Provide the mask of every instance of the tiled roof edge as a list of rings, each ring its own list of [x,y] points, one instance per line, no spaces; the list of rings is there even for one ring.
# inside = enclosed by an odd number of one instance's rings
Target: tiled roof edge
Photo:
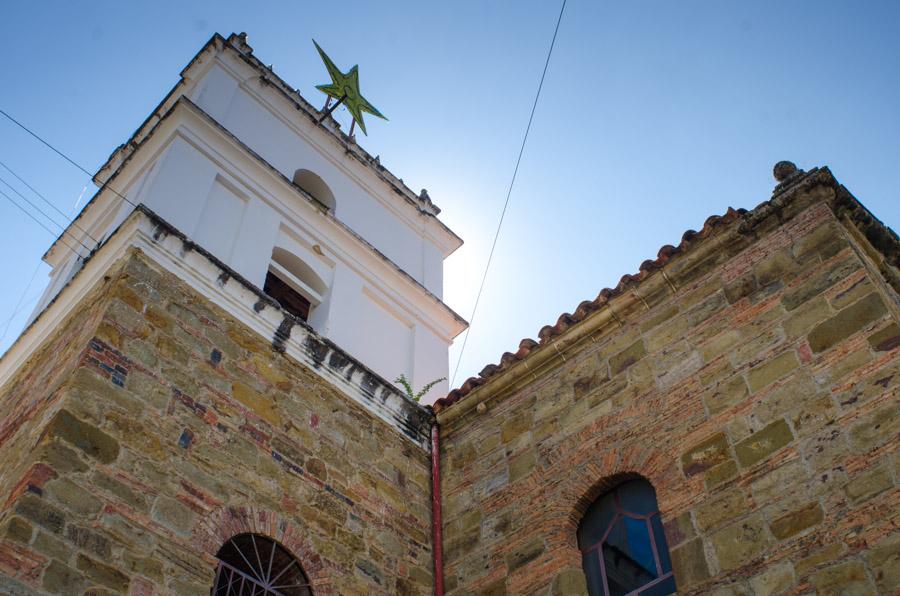
[[[616,287],[602,289],[594,300],[585,300],[571,313],[561,313],[555,324],[543,326],[538,333],[538,339],[524,338],[515,352],[504,352],[499,363],[486,365],[476,377],[470,377],[460,386],[432,404],[436,414],[444,411],[516,364],[524,360],[578,325],[593,313],[600,310],[613,299],[627,292],[633,292],[647,279],[670,263],[693,251],[707,239],[723,229],[736,225],[741,233],[752,233],[757,226],[774,214],[780,213],[800,194],[819,185],[835,188],[836,194],[832,207],[838,215],[846,213],[863,233],[875,249],[879,251],[890,265],[900,268],[900,243],[896,233],[876,218],[836,180],[827,166],[805,172],[799,171],[776,186],[772,198],[751,210],[728,208],[724,214],[709,216],[700,231],[688,230],[684,233],[678,246],[666,245],[659,249],[656,259],[646,260],[641,264],[637,273],[623,275]]]

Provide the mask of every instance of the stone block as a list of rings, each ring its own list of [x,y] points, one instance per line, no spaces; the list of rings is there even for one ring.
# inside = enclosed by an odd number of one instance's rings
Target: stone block
[[[723,292],[718,291],[707,297],[701,302],[689,308],[685,311],[685,316],[688,320],[688,326],[693,327],[699,325],[727,307],[728,303]],[[711,288],[718,290],[721,286],[716,282]],[[689,303],[684,306],[689,307]]]
[[[777,326],[773,326],[755,335],[746,336],[741,333],[741,340],[730,353],[732,364],[736,367],[740,367],[748,363],[752,365],[771,358],[770,353],[785,341],[785,335],[784,330]]]
[[[719,383],[710,391],[704,393],[704,402],[711,415],[721,412],[736,404],[743,402],[749,394],[747,385],[743,377],[739,375],[735,375],[730,378]]]
[[[74,526],[70,525],[66,530],[66,538],[78,547],[88,552],[107,561],[111,555],[112,550],[110,541],[105,537],[85,527]]]
[[[717,559],[721,568],[727,572],[747,564],[764,553],[770,542],[763,519],[758,513],[726,527],[712,535],[711,540]]]
[[[119,445],[116,440],[96,427],[77,418],[67,410],[63,409],[59,411],[50,423],[45,434],[46,438],[58,437],[74,446],[89,456],[105,464],[115,461],[119,453]]]
[[[805,302],[821,294],[829,288],[861,268],[861,265],[854,257],[842,259],[828,265],[822,270],[814,274],[800,285],[785,292],[782,302],[788,311],[794,310]]]
[[[0,537],[20,543],[27,544],[31,539],[33,531],[32,525],[22,518],[17,516],[12,516],[5,522],[0,530]]]
[[[56,559],[60,561],[67,561],[74,549],[69,543],[59,539],[52,535],[43,531],[39,531],[33,542],[32,547],[34,550],[51,559]]]
[[[788,339],[793,340],[806,334],[815,325],[832,315],[833,311],[824,297],[818,297],[804,304],[795,310],[782,324],[784,330]]]
[[[735,445],[735,453],[738,461],[744,468],[749,467],[762,460],[791,442],[794,438],[787,424],[782,418],[758,431],[746,439]]]
[[[450,469],[457,471],[461,471],[473,463],[476,459],[478,454],[473,444],[468,442],[452,445],[448,448],[449,462]]]
[[[858,422],[851,426],[849,436],[851,444],[857,451],[865,451],[885,443],[900,434],[900,410],[895,402],[877,409],[860,417]]]
[[[818,227],[814,230],[795,241],[792,246],[793,253],[799,260],[808,261],[813,255],[826,260],[838,254],[849,246],[834,222],[829,222]]]
[[[718,357],[728,353],[736,346],[742,342],[744,338],[738,330],[729,328],[711,337],[703,343],[699,345],[700,356],[707,362],[711,362]]]
[[[900,346],[900,327],[896,323],[892,322],[882,329],[874,333],[868,337],[868,341],[874,351],[889,351]]]
[[[66,509],[80,517],[90,516],[99,511],[102,505],[102,501],[85,489],[64,477],[49,482],[46,487],[46,493],[48,497]]]
[[[658,326],[645,334],[647,352],[655,352],[674,342],[678,341],[687,336],[690,328],[689,322],[686,316],[678,316],[668,321],[663,325]],[[617,373],[612,372],[613,376]]]
[[[485,543],[489,544],[505,538],[511,527],[513,513],[506,511],[499,514],[483,519],[481,526],[481,535]]]
[[[531,412],[518,412],[509,419],[502,423],[501,428],[501,439],[503,443],[509,443],[525,433],[530,431],[533,425],[533,417]]]
[[[30,493],[25,493],[20,497],[15,506],[15,512],[27,519],[55,534],[60,534],[64,527],[66,518],[63,511],[35,495]]]
[[[664,522],[664,531],[667,543],[670,549],[689,539],[694,538],[696,534],[691,517],[690,512],[685,512],[672,519]]]
[[[506,561],[507,567],[510,573],[526,565],[543,554],[545,547],[543,539],[539,537],[531,540],[512,549],[506,556]]]
[[[803,404],[790,418],[794,429],[799,437],[806,436],[821,429],[831,424],[835,419],[837,415],[837,410],[830,395],[826,394],[818,397],[813,400]]]
[[[841,310],[837,314],[814,327],[808,336],[808,342],[813,352],[818,353],[824,351],[848,338],[875,321],[883,317],[887,312],[883,302],[878,294],[874,292]]]
[[[91,477],[91,481],[92,485],[114,496],[120,502],[137,511],[146,513],[149,509],[146,496],[137,492],[120,481],[97,470]]]
[[[134,338],[124,342],[124,350],[132,360],[140,363],[150,369],[155,369],[159,361],[157,354],[156,347],[151,343],[142,339]]]
[[[92,581],[106,586],[119,593],[124,593],[128,588],[130,581],[129,577],[115,568],[97,561],[82,554],[79,554],[76,562],[76,567],[85,574],[86,577]]]
[[[817,594],[824,596],[838,595],[845,596],[859,596],[875,594],[875,590],[862,563],[856,560],[850,560],[826,568],[818,572],[811,577],[811,583],[816,588]]]
[[[868,279],[862,271],[856,276],[854,276],[849,279],[855,279],[851,285],[843,287],[836,291],[830,296],[829,301],[831,305],[835,310],[839,310],[855,302],[861,298],[875,291],[875,287]]]
[[[747,375],[749,387],[752,392],[756,392],[783,377],[792,371],[799,367],[799,361],[795,352],[790,349],[766,361],[750,370]]]
[[[670,304],[658,309],[653,309],[657,311],[645,319],[641,322],[640,327],[641,333],[646,332],[671,319],[679,313],[679,309],[675,304]]]
[[[895,593],[900,587],[900,538],[896,537],[871,546],[865,556],[880,593]]]
[[[682,469],[685,475],[689,477],[705,471],[726,461],[731,458],[728,449],[728,443],[724,433],[717,433],[691,447],[682,456]]]
[[[561,571],[555,576],[551,585],[551,594],[555,596],[587,596],[588,594],[585,575],[581,568],[569,568]]]
[[[85,471],[89,468],[82,460],[77,452],[65,446],[61,441],[55,440],[47,440],[37,448],[36,453],[37,460],[47,464],[58,473],[64,475],[73,472],[81,472]]]
[[[803,370],[770,388],[765,395],[760,396],[753,409],[754,419],[765,423],[770,422],[800,408],[816,399],[819,395],[819,389],[812,377]]]
[[[232,396],[248,409],[271,424],[280,427],[282,424],[282,419],[272,395],[263,395],[241,382],[235,382],[232,386]]]
[[[609,377],[606,370],[602,371],[594,371],[580,377],[572,384],[573,396],[575,401],[590,393],[595,389],[608,380]]]
[[[737,465],[734,460],[729,460],[710,469],[705,476],[705,482],[707,489],[712,489],[737,477],[738,473]]]
[[[809,474],[800,460],[794,459],[775,468],[765,469],[750,485],[752,495],[755,503],[762,505],[774,502],[796,491],[796,487],[803,487],[809,479]],[[788,486],[795,487],[795,490],[785,490]]]
[[[695,510],[695,517],[698,528],[704,533],[715,527],[736,519],[749,512],[747,497],[741,489],[733,488],[718,496],[714,499],[708,500],[697,506]]]
[[[529,449],[512,457],[509,461],[509,482],[512,483],[530,474],[536,465],[536,459],[534,449]]]
[[[43,575],[42,582],[43,589],[50,593],[57,594],[81,594],[86,586],[84,575],[78,571],[56,560],[51,560]]]
[[[610,357],[609,364],[611,375],[616,375],[625,370],[643,358],[647,353],[643,340],[637,340],[624,350]]]
[[[817,525],[824,519],[824,514],[820,505],[818,502],[812,502],[803,507],[776,519],[770,523],[770,529],[772,533],[777,539],[782,540],[789,538],[807,529]]]
[[[764,571],[751,578],[750,585],[755,596],[768,596],[785,593],[794,583],[794,575],[793,568],[790,562],[784,562],[768,566]]]
[[[695,538],[671,550],[671,556],[672,566],[678,588],[683,590],[700,583],[710,578],[711,574],[704,550],[703,543],[700,538]]]
[[[709,255],[676,262],[668,268],[668,274],[673,284],[678,288],[682,288],[700,279],[716,269],[720,262],[725,256],[721,251],[716,251]]]
[[[895,486],[889,470],[886,466],[881,466],[876,468],[866,470],[851,479],[849,483],[845,486],[845,491],[847,495],[853,503],[861,503]]]
[[[161,410],[165,409],[171,397],[171,390],[158,380],[147,374],[139,370],[134,370],[129,373],[126,382],[126,389],[133,395],[139,398],[156,409]]]
[[[159,496],[155,501],[151,512],[153,519],[179,534],[186,535],[190,533],[196,514],[189,508],[180,502],[171,498]]]
[[[751,274],[747,274],[725,285],[724,290],[726,298],[730,304],[734,304],[744,298],[752,294],[757,291],[758,287],[755,277]]]
[[[846,549],[843,543],[833,543],[814,552],[808,556],[801,559],[795,563],[795,569],[798,576],[803,576],[812,570],[823,565],[830,563],[843,556]]]
[[[791,278],[800,268],[799,264],[793,257],[789,248],[785,248],[775,252],[770,256],[755,265],[753,271],[758,283],[760,287]]]

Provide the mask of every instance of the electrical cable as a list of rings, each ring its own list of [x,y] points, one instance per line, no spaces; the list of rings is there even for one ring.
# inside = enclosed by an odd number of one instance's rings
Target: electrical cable
[[[93,179],[94,175],[90,172],[40,136],[14,118],[2,109],[0,109],[0,113],[20,128],[36,139],[54,152],[75,167]],[[107,188],[116,195],[134,207],[138,206],[109,185],[105,184],[101,188]]]
[[[67,232],[67,227],[60,224],[39,207],[32,202],[20,192],[0,176],[0,182],[9,188],[13,192],[16,194],[35,210],[46,218],[50,222],[61,230],[60,234],[65,235]],[[72,234],[68,234],[73,238],[86,250],[90,252],[91,248]],[[72,222],[67,222],[68,224]]]
[[[11,197],[1,190],[0,191],[0,195],[6,199],[20,210],[27,216],[53,236],[57,236],[57,234],[46,225],[35,217]],[[77,250],[67,243],[61,235],[59,238],[63,245],[67,247],[77,257],[81,257]]]
[[[469,326],[461,348],[450,386],[454,388],[456,379],[469,336],[470,336],[476,314],[487,276],[493,257],[519,168],[536,109],[557,37],[560,25],[566,5],[566,0],[563,0],[558,18],[533,104],[512,177],[495,234],[485,269],[476,298],[472,313],[469,319]]]
[[[21,310],[38,298],[40,294],[29,300],[25,304],[23,301],[40,268],[41,262],[39,261],[22,293],[13,309],[13,312],[5,322],[3,331],[0,335],[0,344],[4,340],[9,330],[11,323]]]
[[[2,161],[0,161],[0,166],[7,170],[14,177],[59,214],[61,216],[65,219],[68,225],[72,225],[89,238],[96,244],[98,241],[66,214],[58,208],[42,194],[38,191]]]
[[[55,225],[63,230],[61,234],[57,234],[11,197],[1,190],[0,195],[5,198],[28,217],[52,235],[57,237],[58,241],[78,258],[84,257],[68,243],[65,238],[67,229],[62,226],[4,180],[0,179],[4,184]],[[30,135],[73,166],[93,179],[93,175],[88,170],[2,109],[0,113],[14,124]],[[79,225],[60,210],[51,202],[20,176],[4,163],[0,161],[0,165],[62,216],[68,225],[72,225],[98,245],[97,240]],[[103,184],[101,191],[105,188],[109,190],[121,199],[134,207],[138,206],[110,185]],[[18,305],[6,323],[2,336],[4,339],[12,320],[19,312]],[[40,266],[40,262],[19,300],[20,304]],[[80,245],[89,253],[93,250],[85,245],[83,241],[76,238]],[[69,236],[75,237],[70,231]]]

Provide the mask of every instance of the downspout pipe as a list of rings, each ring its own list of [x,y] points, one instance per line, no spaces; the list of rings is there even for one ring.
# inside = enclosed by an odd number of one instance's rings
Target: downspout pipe
[[[441,490],[440,461],[440,426],[434,418],[431,428],[432,500],[432,535],[434,570],[434,596],[444,596],[443,560],[442,547],[442,513]]]

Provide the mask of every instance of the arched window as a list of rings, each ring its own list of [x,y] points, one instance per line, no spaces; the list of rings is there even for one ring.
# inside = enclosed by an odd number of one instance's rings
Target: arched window
[[[299,187],[311,196],[327,210],[334,210],[336,205],[336,200],[331,190],[321,177],[310,171],[305,169],[297,169],[293,177],[293,184]]]
[[[211,596],[248,596],[252,595],[267,596],[312,596],[312,591],[308,579],[296,558],[284,547],[266,536],[246,533],[234,536],[221,547],[216,555],[219,561],[214,585],[211,591]]]
[[[592,596],[619,596],[627,594],[660,595],[670,594],[676,591],[669,554],[658,509],[655,492],[651,484],[645,480],[638,479],[624,482],[595,501],[588,509],[578,528],[578,541],[589,591]]]
[[[307,321],[311,310],[322,302],[327,286],[321,278],[310,266],[297,256],[280,247],[276,247],[273,251],[272,259],[265,280],[263,289],[266,294],[273,298],[286,310],[303,321]]]

